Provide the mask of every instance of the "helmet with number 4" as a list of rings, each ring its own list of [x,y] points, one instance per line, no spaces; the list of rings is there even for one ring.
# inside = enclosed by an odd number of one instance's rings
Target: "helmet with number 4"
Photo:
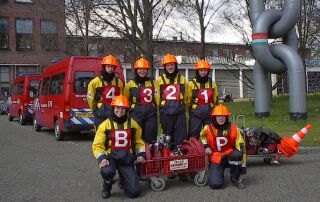
[[[123,107],[127,108],[131,107],[129,105],[129,103],[126,97],[122,95],[121,95],[114,97],[114,98],[111,103],[111,106],[114,107]]]
[[[112,65],[116,67],[120,66],[119,65],[119,62],[118,61],[114,56],[110,55],[106,56],[102,59],[101,65]]]

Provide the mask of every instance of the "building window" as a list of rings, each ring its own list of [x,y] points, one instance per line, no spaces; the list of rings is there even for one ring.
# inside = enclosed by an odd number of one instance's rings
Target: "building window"
[[[32,3],[32,0],[16,0],[17,3]]]
[[[4,3],[8,2],[8,0],[0,0],[0,3]]]
[[[9,41],[8,26],[8,20],[5,18],[0,18],[0,49],[8,49],[9,45]]]
[[[218,57],[219,55],[218,50],[214,49],[212,49],[212,57]]]
[[[231,55],[230,54],[230,50],[228,49],[223,49],[223,57],[225,57],[229,58]]]
[[[17,19],[16,22],[16,33],[17,37],[16,46],[17,50],[31,50],[33,47],[33,21],[31,20],[21,19]]]
[[[46,21],[42,20],[41,23],[41,48],[44,50],[57,50],[58,41],[57,28],[57,24],[54,22],[50,21]]]

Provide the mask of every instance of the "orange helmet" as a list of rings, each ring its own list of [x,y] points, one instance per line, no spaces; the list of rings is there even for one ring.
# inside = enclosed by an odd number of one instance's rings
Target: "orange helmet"
[[[134,69],[150,69],[150,64],[146,59],[142,58],[141,58],[137,60],[134,65]]]
[[[163,66],[169,63],[173,63],[177,64],[177,61],[174,55],[168,54],[167,55],[163,57],[162,62],[162,66]]]
[[[225,105],[219,104],[215,106],[212,112],[211,116],[226,116],[230,117],[230,114],[228,109]]]
[[[119,107],[123,107],[127,108],[131,107],[129,105],[129,103],[126,97],[122,95],[121,95],[114,97],[111,103],[111,106],[114,107],[118,106]]]
[[[210,70],[211,68],[211,67],[207,60],[203,59],[202,59],[198,61],[196,65],[196,68],[194,69],[198,70],[203,69]]]
[[[114,56],[110,55],[106,56],[102,59],[101,65],[112,65],[116,67],[120,66],[119,65],[119,62],[118,61]]]

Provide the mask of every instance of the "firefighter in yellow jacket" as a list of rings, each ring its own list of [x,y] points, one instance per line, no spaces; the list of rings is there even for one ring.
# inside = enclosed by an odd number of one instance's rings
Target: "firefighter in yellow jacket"
[[[211,115],[212,108],[213,108],[217,101],[218,90],[216,84],[209,76],[211,68],[209,64],[206,60],[199,60],[195,67],[196,73],[196,77],[190,81],[189,80],[188,87],[188,94],[189,116],[189,137],[194,137],[198,139],[201,131],[204,125],[210,124],[212,120]]]
[[[145,145],[141,137],[142,130],[135,120],[127,116],[127,111],[130,107],[127,99],[121,95],[115,97],[112,102],[111,105],[114,111],[111,117],[101,123],[97,131],[92,145],[93,153],[98,162],[100,168],[100,172],[103,179],[103,189],[101,195],[102,199],[110,198],[113,181],[113,177],[115,176],[117,169],[121,180],[123,188],[127,196],[131,198],[138,197],[141,191],[137,174],[134,164],[133,152],[136,152],[138,162],[145,162]]]
[[[155,142],[157,137],[157,110],[155,102],[155,89],[154,82],[148,76],[148,71],[150,68],[150,64],[145,58],[141,58],[135,62],[134,66],[135,78],[127,83],[124,89],[124,94],[131,103],[130,112],[130,117],[134,118],[141,127],[142,129],[142,137],[144,141],[151,144]]]
[[[123,93],[123,84],[121,80],[115,76],[115,68],[119,68],[118,60],[112,55],[107,55],[109,56],[104,57],[101,63],[102,66],[101,75],[94,78],[88,85],[87,98],[89,106],[92,111],[95,118],[95,122],[96,128],[106,119],[112,115],[112,109],[110,105],[114,97]]]
[[[187,88],[186,81],[183,75],[178,74],[178,68],[177,61],[174,55],[168,54],[163,57],[162,64],[164,68],[164,74],[160,75],[156,82],[157,93],[156,94],[156,102],[159,107],[160,117],[160,121],[161,127],[165,135],[170,136],[174,147],[180,145],[187,137],[186,113],[187,95]]]
[[[227,107],[221,104],[219,104],[213,109],[212,116],[213,119],[211,124],[205,126],[201,132],[200,137],[205,147],[205,151],[209,156],[209,183],[210,187],[214,189],[218,189],[223,186],[224,176],[224,170],[226,167],[230,167],[230,174],[232,185],[240,189],[245,187],[241,180],[246,177],[246,163],[245,144],[239,128],[235,125],[229,122],[230,115],[229,111]]]

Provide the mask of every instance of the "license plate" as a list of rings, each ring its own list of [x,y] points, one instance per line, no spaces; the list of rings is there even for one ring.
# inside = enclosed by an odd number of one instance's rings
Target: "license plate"
[[[180,160],[176,160],[170,161],[170,170],[178,170],[187,169],[188,167],[188,159],[178,159]]]
[[[91,113],[76,113],[75,116],[77,118],[92,118],[93,116],[93,114]]]

